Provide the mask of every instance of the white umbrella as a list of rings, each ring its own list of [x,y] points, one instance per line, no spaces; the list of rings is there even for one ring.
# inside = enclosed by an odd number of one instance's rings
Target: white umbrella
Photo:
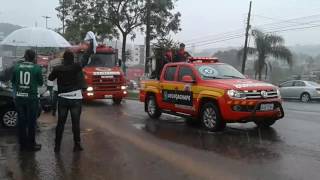
[[[23,28],[15,31],[8,35],[0,44],[3,45],[15,46],[34,47],[69,47],[71,46],[69,42],[64,39],[61,35],[51,30],[43,28],[35,27],[30,27],[26,28]]]

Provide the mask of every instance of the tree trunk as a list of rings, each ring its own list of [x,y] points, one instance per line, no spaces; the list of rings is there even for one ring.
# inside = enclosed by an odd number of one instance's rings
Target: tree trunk
[[[128,34],[124,33],[121,35],[123,36],[122,47],[122,53],[121,51],[122,59],[122,68],[124,73],[126,74],[126,47],[127,35]]]
[[[265,80],[267,80],[268,74],[268,69],[269,69],[267,64],[265,64],[265,69],[266,67],[265,72]]]

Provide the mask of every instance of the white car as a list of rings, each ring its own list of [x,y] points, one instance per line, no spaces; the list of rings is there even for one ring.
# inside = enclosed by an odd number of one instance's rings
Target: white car
[[[302,101],[303,102],[308,102],[312,100],[320,100],[320,84],[316,83],[317,82],[298,80],[291,80],[293,81],[288,81],[283,83],[279,85],[280,91],[282,98],[287,99],[298,99]]]

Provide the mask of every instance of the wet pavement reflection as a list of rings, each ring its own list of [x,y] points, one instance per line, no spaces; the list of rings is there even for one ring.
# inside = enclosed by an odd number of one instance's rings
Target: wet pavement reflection
[[[267,129],[260,129],[255,127],[244,129],[238,129],[229,127],[223,132],[214,133],[203,130],[200,126],[193,127],[184,123],[183,121],[165,121],[148,119],[146,122],[145,130],[155,136],[162,139],[204,150],[208,151],[212,151],[227,157],[249,161],[263,161],[261,160],[272,161],[281,157],[280,155],[275,147],[273,146],[275,142],[281,141],[277,133],[273,128]]]
[[[56,119],[47,114],[42,117],[41,130],[38,134],[37,139],[42,145],[42,150],[36,153],[28,152],[20,152],[17,144],[16,131],[12,129],[0,128],[0,180],[16,180],[60,180],[68,179],[72,180],[131,179],[200,179],[180,170],[189,166],[200,170],[205,167],[179,164],[182,168],[169,161],[176,152],[182,160],[187,159],[191,162],[208,165],[206,168],[215,170],[217,165],[222,168],[222,173],[230,173],[229,167],[237,172],[241,172],[243,179],[320,179],[320,175],[317,172],[320,167],[320,148],[319,137],[320,121],[318,121],[320,104],[305,105],[311,112],[298,111],[300,103],[288,103],[286,112],[287,116],[269,129],[258,129],[253,123],[241,124],[228,124],[225,131],[216,133],[208,132],[199,125],[192,125],[186,122],[184,118],[166,115],[162,115],[159,120],[150,119],[143,111],[143,104],[132,101],[126,101],[119,107],[109,102],[98,101],[85,104],[81,135],[83,139],[85,151],[81,153],[72,153],[73,143],[71,125],[70,121],[66,124],[62,148],[62,153],[58,155],[53,152]],[[146,145],[163,148],[158,153],[147,151]]]

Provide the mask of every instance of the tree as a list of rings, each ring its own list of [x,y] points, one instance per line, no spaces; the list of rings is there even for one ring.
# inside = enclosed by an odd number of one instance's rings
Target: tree
[[[269,66],[270,66],[270,62],[269,64],[268,59],[269,56],[273,57],[277,59],[285,60],[290,66],[291,68],[292,64],[292,54],[288,48],[283,45],[284,43],[284,39],[280,36],[272,34],[266,34],[256,29],[252,31],[253,37],[254,35],[255,47],[253,48],[248,47],[248,51],[249,55],[255,55],[257,56],[257,60],[255,62],[254,68],[259,80],[263,79],[262,78],[262,74],[263,70]],[[239,55],[241,54],[243,50],[240,50]],[[271,68],[273,67],[268,67]]]
[[[137,29],[143,33],[145,29],[144,26],[146,23],[146,0],[109,0],[107,3],[107,14],[106,18],[114,25],[118,28],[122,36],[122,59],[125,72],[125,64],[126,60],[125,56],[127,39],[129,35],[132,40],[136,37],[136,31]],[[150,6],[151,12],[150,16],[151,22],[151,38],[154,39],[161,36],[162,37],[167,36],[171,32],[177,33],[180,29],[180,18],[181,14],[179,12],[175,13],[171,13],[174,9],[174,3],[177,0],[155,0],[151,2]]]
[[[175,4],[176,0],[155,0],[151,1],[151,11],[150,15],[151,25],[151,39],[155,39],[157,38],[162,39],[169,35],[172,32],[176,33],[180,31],[181,31],[180,24],[181,13],[179,12],[173,13],[174,7],[175,9]],[[144,19],[145,23],[146,19]]]
[[[104,18],[106,16],[106,12],[104,8],[106,4],[106,0],[60,0],[60,5],[56,9],[58,12],[58,17],[61,21],[65,21],[65,32],[64,37],[70,41],[79,41],[83,40],[85,36],[88,31],[92,31],[96,33],[98,40],[103,40],[106,38],[110,38],[113,36],[117,36],[117,31],[114,29],[112,24]]]
[[[106,3],[107,7],[107,14],[106,19],[112,23],[113,25],[117,27],[120,32],[122,36],[122,50],[121,52],[124,72],[126,72],[126,46],[128,35],[131,35],[131,39],[134,39],[136,37],[136,33],[133,31],[137,28],[143,25],[143,20],[142,22],[145,12],[145,2],[142,0],[110,0]]]

